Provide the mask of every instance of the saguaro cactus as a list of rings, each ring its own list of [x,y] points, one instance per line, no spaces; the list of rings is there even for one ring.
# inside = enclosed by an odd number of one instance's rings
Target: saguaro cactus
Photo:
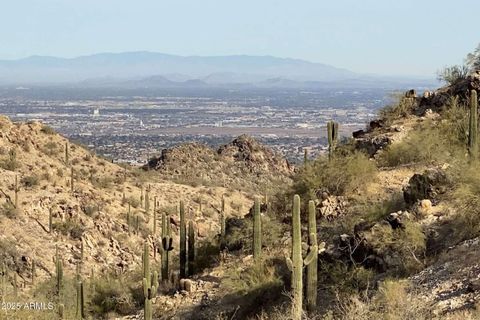
[[[18,208],[18,190],[19,192],[18,183],[18,177],[19,176],[15,175],[14,193],[14,207],[17,208]]]
[[[148,279],[147,280],[147,285],[150,286],[150,260],[148,244],[146,241],[144,244],[142,259],[143,264],[143,268],[144,278]]]
[[[155,237],[157,230],[157,198],[155,195],[154,199],[153,214],[153,234]]]
[[[184,201],[180,201],[180,235],[180,278],[182,279],[186,277],[187,275],[186,271],[187,255],[186,231],[185,212]]]
[[[71,176],[70,183],[71,191],[73,194],[74,190],[74,182],[75,178],[74,173],[74,169],[72,165],[71,170]]]
[[[478,158],[478,101],[477,94],[476,90],[471,90],[470,95],[470,112],[469,127],[468,146],[469,156],[475,159]]]
[[[337,122],[333,121],[329,121],[327,124],[327,135],[329,147],[329,158],[332,158],[337,143],[339,126]]]
[[[2,293],[2,303],[5,303],[5,300],[7,292],[7,270],[5,262],[2,263],[1,274]]]
[[[294,198],[292,216],[292,257],[286,259],[287,265],[292,272],[291,286],[293,299],[292,304],[292,320],[301,320],[302,314],[303,286],[302,278],[303,274],[303,266],[308,266],[313,260],[315,256],[318,256],[318,246],[316,250],[314,246],[309,247],[309,253],[305,259],[302,258],[301,227],[300,210],[300,197],[296,194]]]
[[[157,291],[158,285],[158,276],[157,272],[154,271],[153,275],[148,274],[148,276],[143,278],[144,300],[145,298],[144,305],[144,319],[147,320],[152,320],[153,313],[152,312],[152,300],[155,296]],[[150,278],[150,283],[149,281]]]
[[[55,261],[56,259],[56,284],[57,294],[60,298],[62,292],[63,284],[63,263],[61,258],[58,253],[58,247],[57,249],[56,256]]]
[[[59,304],[58,307],[58,313],[59,319],[63,319],[62,320],[64,319],[64,304]]]
[[[16,298],[18,295],[18,287],[17,276],[17,272],[14,272],[13,275],[13,281],[14,297]]]
[[[188,273],[190,277],[194,274],[195,254],[195,237],[194,222],[190,219],[188,226]]]
[[[170,273],[169,266],[169,252],[173,250],[171,234],[170,225],[170,218],[164,213],[162,213],[162,255],[161,260],[162,268],[161,273],[163,281],[168,281]]]
[[[36,263],[34,259],[32,259],[31,275],[32,281],[31,280],[32,286],[34,286],[35,282],[36,267]]]
[[[53,225],[53,216],[52,209],[53,208],[49,207],[49,233],[52,233]]]
[[[253,223],[253,256],[255,260],[256,260],[260,259],[261,255],[262,241],[262,234],[261,215],[260,208],[261,202],[259,198],[260,197],[256,197],[254,202]]]
[[[309,250],[308,254],[310,254],[310,251],[314,252],[312,262],[307,266],[306,289],[306,294],[307,310],[310,312],[314,311],[316,307],[317,297],[317,277],[318,255],[317,235],[316,218],[316,209],[314,201],[310,200],[308,204],[308,222],[309,246]]]
[[[225,224],[226,215],[225,200],[223,196],[222,195],[221,206],[221,211],[219,216],[220,222],[219,220],[220,226],[220,250],[224,250],[226,245],[226,238],[225,240],[226,234],[226,222]]]
[[[65,164],[68,165],[69,163],[69,147],[68,140],[65,144]]]
[[[76,308],[76,320],[80,320],[84,319],[85,315],[84,302],[84,293],[83,282],[78,280],[77,285],[77,290],[76,301],[77,299]]]
[[[149,196],[150,192],[150,186],[147,186],[146,190],[145,191],[145,211],[148,213],[150,209],[150,200]]]
[[[304,148],[304,166],[306,166],[308,162],[308,149],[306,148]]]

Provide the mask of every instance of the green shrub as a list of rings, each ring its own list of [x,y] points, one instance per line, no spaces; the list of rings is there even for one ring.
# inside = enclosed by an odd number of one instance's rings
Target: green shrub
[[[36,176],[26,176],[21,178],[20,182],[24,187],[28,188],[32,188],[38,185],[39,183],[39,178]]]
[[[40,131],[43,133],[50,135],[52,135],[56,133],[54,129],[47,125],[43,125]]]
[[[282,285],[282,280],[276,272],[276,270],[271,260],[261,260],[250,265],[233,267],[228,269],[223,280],[222,285],[230,290],[238,293],[239,294],[244,294],[262,287],[268,287]]]
[[[18,209],[11,203],[9,202],[5,202],[0,208],[2,216],[3,215],[10,219],[13,219],[17,217],[19,213]]]
[[[9,150],[7,159],[4,159],[4,160],[0,162],[0,167],[6,170],[13,171],[17,169],[20,165],[18,161],[17,160],[16,154],[16,150],[13,148]]]
[[[426,121],[410,131],[404,139],[391,145],[380,154],[378,161],[380,165],[390,167],[408,164],[419,163],[423,164],[451,162],[452,160],[461,160],[465,158],[466,148],[468,121],[468,114],[465,109],[459,106],[456,99],[452,99],[449,104],[443,108],[441,121],[435,120]]]
[[[53,156],[58,154],[60,150],[59,149],[57,143],[50,141],[44,145],[42,150],[46,155]]]
[[[68,235],[74,239],[81,239],[82,236],[84,232],[85,231],[83,226],[78,222],[70,219],[62,222],[54,222],[53,225],[53,229],[58,231],[64,235]]]
[[[410,98],[406,98],[404,94],[399,92],[392,94],[392,99],[395,101],[391,104],[386,106],[379,111],[380,118],[384,120],[387,124],[391,124],[394,120],[405,117],[411,114],[415,105],[415,101]]]
[[[366,295],[362,296],[355,295],[351,296],[344,301],[339,301],[338,311],[341,319],[350,320],[387,319],[392,320],[412,319],[423,320],[432,319],[433,315],[430,313],[429,306],[413,293],[406,281],[397,281],[387,280],[382,283],[374,296],[370,297]]]
[[[442,81],[448,84],[448,85],[452,85],[462,80],[466,79],[469,73],[469,68],[465,65],[455,65],[450,67],[446,67],[437,73],[437,77],[439,81]]]
[[[370,181],[376,177],[376,167],[374,162],[368,159],[366,155],[360,152],[354,152],[341,157],[335,157],[329,161],[327,157],[321,157],[314,161],[297,174],[294,178],[293,193],[299,194],[302,199],[316,199],[318,190],[323,190],[335,195],[343,195],[347,193],[355,191],[362,187],[366,181]]]
[[[109,313],[115,312],[116,314],[123,315],[127,315],[136,312],[136,302],[132,293],[131,284],[129,281],[128,277],[117,277],[110,279],[107,277],[102,277],[95,280],[95,292],[91,300],[91,310],[94,315],[99,316],[103,316]]]

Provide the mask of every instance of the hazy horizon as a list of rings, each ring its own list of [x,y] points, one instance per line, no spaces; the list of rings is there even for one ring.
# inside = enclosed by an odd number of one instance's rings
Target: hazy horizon
[[[170,2],[144,1],[140,4],[121,0],[85,1],[80,2],[68,0],[21,0],[5,4],[0,17],[0,34],[3,44],[0,54],[0,60],[14,60],[36,55],[70,58],[106,52],[150,51],[183,56],[213,56],[244,55],[285,57],[330,65],[364,74],[431,77],[443,66],[460,63],[467,53],[473,50],[479,41],[477,31],[469,26],[480,8],[480,3],[471,3],[465,0],[440,4],[432,0],[418,2],[409,0],[398,3],[389,1],[369,0],[361,3],[351,0],[334,3],[326,3],[310,0],[305,1],[301,4],[271,0],[266,0],[259,3],[252,0],[235,3],[213,0],[199,2],[185,0]]]

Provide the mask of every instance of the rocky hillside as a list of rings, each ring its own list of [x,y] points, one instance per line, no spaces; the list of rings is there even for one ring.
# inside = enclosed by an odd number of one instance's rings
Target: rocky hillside
[[[144,168],[146,170],[156,170],[163,179],[181,181],[195,185],[217,185],[242,190],[255,190],[262,193],[279,183],[288,183],[295,168],[288,161],[269,148],[261,144],[252,137],[242,135],[225,145],[221,146],[216,150],[202,144],[196,143],[183,144],[172,148],[163,150],[160,156],[152,158]]]
[[[178,218],[177,207],[180,200],[185,201],[187,218],[193,221],[198,242],[211,241],[220,231],[220,215],[223,198],[227,217],[240,217],[246,214],[251,206],[252,195],[221,187],[189,186],[153,178],[142,170],[118,165],[96,156],[86,149],[71,143],[48,127],[36,122],[14,123],[3,116],[0,120],[0,218],[1,222],[0,243],[1,248],[0,259],[9,271],[6,280],[7,298],[16,290],[20,296],[28,297],[37,289],[32,283],[42,283],[55,278],[55,268],[54,258],[57,250],[63,261],[65,276],[72,277],[78,264],[82,263],[82,273],[86,278],[92,271],[96,276],[128,273],[138,269],[141,263],[141,247],[146,240],[151,246],[158,241],[162,212],[171,213],[175,253],[178,247]],[[154,199],[157,207],[157,234],[153,234],[153,215]],[[40,319],[39,314],[32,314],[33,319]],[[18,318],[27,319],[25,313]],[[9,319],[16,318],[10,313]]]
[[[352,141],[333,144],[330,156],[321,156],[294,170],[286,161],[250,137],[242,136],[216,150],[197,144],[186,144],[164,151],[141,169],[119,166],[71,143],[39,123],[13,123],[2,117],[0,129],[0,191],[2,232],[0,236],[1,256],[6,265],[7,298],[32,296],[64,302],[68,319],[75,317],[74,269],[81,264],[81,275],[89,285],[85,305],[87,317],[111,319],[151,319],[185,319],[293,319],[305,319],[477,319],[480,294],[477,247],[480,234],[480,177],[475,149],[467,146],[474,127],[469,117],[477,102],[472,91],[480,85],[480,78],[475,74],[457,83],[419,97],[414,91],[407,92],[395,103],[381,111],[379,119],[371,122],[366,129],[355,133]],[[157,225],[157,234],[153,233],[153,205],[162,213],[170,213],[165,223],[172,227],[173,251],[170,262],[173,271],[161,282],[144,291],[146,255],[141,253],[143,243],[153,271],[162,270],[169,239]],[[193,273],[179,279],[178,267],[181,226],[177,206],[181,200],[186,206],[186,220],[191,221],[195,240]],[[56,279],[55,248],[64,261],[71,292],[62,300],[52,288]],[[57,309],[41,314],[12,312],[5,314],[14,319],[49,319],[59,314]],[[289,295],[292,277],[305,286],[306,299],[299,300],[299,293]],[[291,257],[293,244],[300,256],[294,269]],[[255,210],[251,209],[255,195],[268,196],[256,199]],[[302,237],[292,236],[293,225]],[[293,195],[299,195],[301,200],[293,205]],[[298,312],[299,301],[307,306]],[[299,213],[297,221],[292,218],[293,212]],[[33,260],[36,268],[32,279]],[[98,279],[90,275],[92,268]],[[308,267],[313,261],[317,268]]]

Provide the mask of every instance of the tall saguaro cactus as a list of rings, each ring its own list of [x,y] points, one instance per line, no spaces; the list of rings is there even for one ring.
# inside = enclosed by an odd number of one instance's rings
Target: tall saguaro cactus
[[[260,197],[256,197],[254,202],[253,223],[253,256],[255,260],[256,260],[260,259],[261,255],[262,241],[262,232],[261,217],[260,208],[261,202],[259,198]]]
[[[5,303],[5,299],[7,294],[7,270],[5,262],[2,263],[1,273],[1,277],[2,293],[2,303]]]
[[[69,147],[68,140],[65,144],[65,164],[68,165],[69,163]]]
[[[292,320],[301,320],[302,314],[303,288],[303,283],[302,279],[303,275],[303,267],[310,265],[316,256],[318,256],[318,246],[309,246],[309,252],[305,259],[302,258],[301,228],[300,207],[300,197],[296,194],[294,197],[292,215],[292,256],[286,259],[287,265],[292,272],[291,283],[292,294],[293,298],[292,305]]]
[[[476,90],[471,90],[470,95],[470,114],[469,125],[468,148],[470,157],[475,159],[478,158],[478,99]]]
[[[153,217],[153,234],[154,238],[157,232],[157,198],[158,197],[154,196]]]
[[[71,168],[71,176],[70,183],[71,191],[73,194],[74,190],[74,179],[75,181],[74,173],[74,169],[72,165]]]
[[[77,282],[76,309],[76,320],[80,320],[84,319],[85,315],[84,300],[84,290],[83,283],[81,280]]]
[[[56,252],[56,256],[55,260],[56,264],[56,283],[57,295],[60,297],[62,293],[63,283],[63,263],[61,258],[58,253],[58,248],[57,246]]]
[[[53,214],[52,209],[53,208],[49,207],[49,233],[52,233],[53,225]]]
[[[18,208],[18,190],[19,192],[18,183],[18,177],[19,176],[15,175],[14,193],[14,207],[17,208]]]
[[[162,250],[161,263],[162,264],[161,277],[163,281],[168,281],[170,273],[169,266],[169,254],[173,249],[171,233],[170,226],[170,218],[164,213],[162,213],[162,247],[161,245]]]
[[[184,202],[180,201],[180,235],[180,277],[181,279],[186,277],[187,273],[186,274],[187,254],[186,231],[185,213],[185,209]]]
[[[302,312],[302,292],[303,288],[302,283],[302,271],[303,263],[302,259],[301,236],[300,202],[300,197],[295,194],[294,199],[292,217],[292,259],[291,257],[292,265],[292,282],[291,284],[293,297],[292,314],[292,318],[295,320],[300,320]]]
[[[329,121],[327,124],[327,135],[329,147],[328,149],[329,151],[329,158],[331,159],[333,156],[334,151],[337,143],[338,137],[338,133],[339,127],[338,122],[333,121]]]
[[[226,223],[225,221],[226,217],[226,213],[225,200],[223,196],[222,195],[221,206],[221,210],[219,218],[220,219],[219,224],[220,222],[220,250],[224,250],[226,245]]]
[[[144,305],[144,320],[152,320],[152,300],[156,294],[158,286],[158,275],[155,271],[152,275],[150,271],[149,249],[148,244],[146,241],[144,244],[144,251],[142,256],[143,258],[143,266],[144,274],[143,278],[144,300],[145,298]]]
[[[191,276],[194,274],[195,270],[194,271],[195,257],[195,235],[194,222],[190,219],[188,226],[188,275]]]
[[[307,267],[306,288],[306,294],[307,310],[310,312],[314,311],[316,307],[317,297],[317,285],[318,279],[317,275],[318,257],[317,233],[316,218],[316,209],[314,201],[310,200],[308,204],[308,216],[309,252],[314,252],[313,259]]]
[[[150,185],[148,185],[145,191],[145,210],[147,213],[147,215],[150,209],[150,196],[149,198],[150,190]]]

